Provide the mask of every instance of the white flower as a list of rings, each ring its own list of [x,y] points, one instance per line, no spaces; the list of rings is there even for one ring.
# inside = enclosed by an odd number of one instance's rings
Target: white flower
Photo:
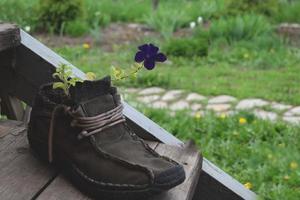
[[[200,15],[197,19],[198,24],[202,24],[203,23],[203,19]]]
[[[190,28],[192,29],[196,27],[196,22],[190,22]]]
[[[26,32],[30,32],[31,28],[30,26],[25,26],[24,28]]]

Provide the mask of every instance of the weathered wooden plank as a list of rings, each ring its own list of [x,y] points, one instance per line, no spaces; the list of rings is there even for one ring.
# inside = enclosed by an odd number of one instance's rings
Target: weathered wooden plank
[[[20,125],[17,126],[13,126],[10,133],[0,139],[0,199],[6,200],[10,200],[31,199],[50,181],[55,177],[55,172],[34,158],[28,146],[26,135],[26,131],[20,129]],[[0,125],[7,126],[8,122],[0,121]],[[10,123],[14,125],[14,121]]]
[[[183,165],[186,173],[186,179],[184,183],[180,185],[165,193],[161,194],[152,200],[192,200],[199,178],[202,166],[202,157],[195,145],[191,142],[188,142],[184,148],[180,148],[168,145],[160,144],[156,147],[156,151],[161,155],[169,157],[174,160]]]
[[[185,182],[179,186],[167,192],[149,199],[150,200],[191,200],[193,196],[193,193],[197,184],[199,176],[201,169],[202,157],[199,153],[196,147],[191,143],[189,143],[185,146],[181,148],[179,147],[167,145],[161,143],[153,142],[147,142],[149,146],[153,147],[162,155],[167,156],[171,158],[184,165],[185,170],[187,178]],[[40,200],[46,199],[55,200],[61,199],[68,200],[74,199],[85,200],[89,199],[75,188],[61,175],[59,175],[40,195],[37,199]]]
[[[9,134],[15,135],[16,134],[20,132],[21,132],[25,131],[26,127],[24,126],[22,122],[18,121],[6,120],[1,120],[0,123],[0,138],[1,138]]]
[[[74,187],[63,175],[59,175],[37,198],[36,200],[46,200],[44,199],[51,200],[77,200],[90,200],[90,198],[85,195],[75,188]]]
[[[16,26],[12,24],[2,23],[0,23],[0,51],[1,51],[18,46],[19,44],[20,46],[20,29]]]
[[[203,161],[203,173],[201,173],[195,196],[193,200],[219,200],[221,196],[223,200],[254,200],[258,197],[251,191],[247,189],[240,183],[220,169],[205,158]]]

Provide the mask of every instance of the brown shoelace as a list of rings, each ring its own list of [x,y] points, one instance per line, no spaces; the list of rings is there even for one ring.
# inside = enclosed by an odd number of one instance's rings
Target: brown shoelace
[[[48,154],[49,162],[53,162],[53,132],[55,121],[55,117],[56,113],[59,108],[64,107],[65,111],[66,112],[70,114],[73,118],[71,125],[73,127],[77,127],[82,129],[82,130],[78,135],[78,139],[82,139],[82,138],[90,136],[96,133],[98,133],[108,128],[120,123],[125,122],[125,118],[123,114],[123,107],[121,103],[120,105],[119,105],[113,109],[95,116],[91,117],[80,117],[76,116],[71,112],[69,107],[62,106],[58,106],[53,110],[50,123],[48,143]]]

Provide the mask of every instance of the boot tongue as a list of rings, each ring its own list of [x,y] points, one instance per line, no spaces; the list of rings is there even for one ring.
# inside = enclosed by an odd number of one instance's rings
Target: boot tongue
[[[116,88],[111,87],[111,82],[110,77],[106,77],[102,79],[97,81],[86,81],[82,83],[78,83],[75,87],[70,88],[70,92],[71,98],[74,102],[76,106],[74,114],[80,117],[84,116],[87,117],[92,117],[103,113],[113,109],[119,104],[119,96],[117,95]],[[95,140],[96,138],[97,143],[104,143],[108,144],[120,139],[123,134],[125,134],[123,124],[116,124],[113,128],[107,129],[99,134],[94,134]]]
[[[90,117],[106,112],[116,107],[116,105],[114,101],[114,99],[110,92],[111,88],[111,81],[109,76],[97,81],[85,81],[81,83],[77,83],[75,87],[71,87],[70,90],[70,94],[72,99],[76,105],[79,105],[78,109],[79,109],[83,116]]]

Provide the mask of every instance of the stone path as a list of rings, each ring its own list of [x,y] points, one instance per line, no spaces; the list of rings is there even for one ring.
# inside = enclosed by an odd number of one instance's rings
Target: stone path
[[[182,110],[189,110],[193,116],[198,113],[205,114],[205,112],[210,111],[214,112],[219,115],[231,115],[238,111],[246,110],[254,113],[259,118],[272,121],[281,120],[295,124],[300,124],[300,106],[294,106],[275,102],[267,101],[262,99],[254,98],[244,99],[240,100],[234,97],[226,95],[222,95],[211,97],[206,96],[196,93],[188,93],[182,90],[167,90],[157,87],[153,87],[144,89],[130,88],[121,90],[123,95],[126,99],[130,99],[136,103],[144,104],[146,106],[157,109],[168,109],[172,113]]]

